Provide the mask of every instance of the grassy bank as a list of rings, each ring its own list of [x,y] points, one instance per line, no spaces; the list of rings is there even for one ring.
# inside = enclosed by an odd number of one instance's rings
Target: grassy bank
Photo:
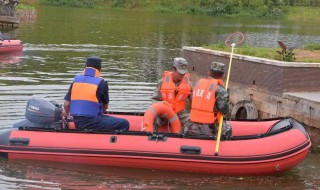
[[[289,7],[288,12],[285,16],[286,19],[291,20],[304,20],[302,21],[311,20],[319,21],[320,23],[320,8],[318,7]]]
[[[211,16],[232,15],[247,15],[261,17],[266,17],[281,16],[286,13],[286,7],[281,4],[281,0],[270,0],[265,1],[261,0],[246,0],[242,1],[234,0],[218,0],[214,1],[210,0],[160,0],[156,1],[144,0],[38,0],[42,4],[49,5],[62,6],[85,7],[105,7],[127,9],[140,9],[171,13],[183,13],[195,15],[207,15]]]
[[[170,13],[177,13],[197,15],[219,16],[238,17],[240,16],[245,17],[251,17],[251,16],[263,18],[278,17],[283,17],[290,20],[320,20],[320,1],[312,0],[308,1],[302,0],[297,0],[293,1],[287,0],[225,0],[174,0],[176,1],[168,0],[20,0],[20,4],[25,5],[41,4],[45,5],[77,7],[100,8],[134,9]]]
[[[16,10],[34,10],[35,8],[35,7],[30,5],[24,4],[19,4],[16,8]]]
[[[255,47],[247,45],[244,45],[237,47],[234,49],[234,53],[239,54],[252,56],[270,59],[284,61],[289,61],[283,59],[283,55],[279,53],[283,49],[279,48],[269,48]],[[293,51],[292,58],[297,62],[309,62],[320,63],[320,43],[311,43],[313,44],[308,44],[303,47],[304,48],[298,49],[294,49]],[[211,45],[207,46],[204,46],[204,48],[221,51],[230,52],[231,52],[231,47],[226,46],[222,43],[218,43],[216,44]]]
[[[38,0],[20,0],[19,3],[16,8],[18,10],[34,10],[35,8],[35,6],[33,5],[38,4]]]

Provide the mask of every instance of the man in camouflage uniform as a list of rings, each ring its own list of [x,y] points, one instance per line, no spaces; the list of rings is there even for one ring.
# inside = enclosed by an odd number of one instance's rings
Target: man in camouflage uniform
[[[184,129],[183,134],[188,135],[200,135],[213,136],[216,134],[219,124],[219,117],[217,117],[218,114],[227,115],[229,112],[229,96],[227,91],[223,85],[222,79],[224,72],[224,64],[217,62],[212,62],[210,70],[208,73],[208,78],[199,80],[194,87],[190,118]],[[214,110],[211,113],[212,118],[210,119],[207,114],[206,116],[202,113],[208,113],[207,111],[203,111],[204,107],[208,106],[208,103],[206,106],[206,98],[209,102],[210,96],[210,91],[203,90],[199,89],[200,84],[198,84],[202,81],[207,81],[208,86],[203,89],[210,89],[214,86],[213,81],[219,81],[214,84],[216,85],[215,92],[215,101],[212,101],[214,106],[207,108],[209,110]],[[222,130],[222,138],[229,138],[232,134],[232,129],[230,125],[224,120]],[[195,109],[197,102],[195,98],[200,97],[199,109]]]
[[[172,80],[176,87],[175,94],[176,97],[179,92],[179,87],[182,81],[183,80],[187,79],[190,86],[190,93],[186,99],[184,100],[185,102],[185,109],[182,109],[184,110],[178,112],[177,115],[179,117],[182,127],[188,122],[189,118],[190,105],[191,99],[192,89],[192,85],[189,79],[188,71],[187,69],[188,61],[183,58],[179,58],[179,57],[174,59],[174,62],[171,70],[172,74]],[[152,99],[156,101],[163,101],[164,99],[161,94],[161,88],[163,84],[163,78],[161,78],[158,82],[153,94]],[[160,116],[156,116],[154,123],[154,127],[156,131],[158,130],[160,126],[164,126],[168,125],[168,121],[167,119]],[[167,70],[163,73],[168,72]]]

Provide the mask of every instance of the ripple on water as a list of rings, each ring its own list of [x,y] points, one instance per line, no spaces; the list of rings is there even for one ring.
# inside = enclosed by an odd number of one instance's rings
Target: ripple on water
[[[63,99],[69,87],[69,83],[68,85],[33,85],[11,86],[0,86],[0,92],[1,90],[0,99],[0,118],[1,122],[0,124],[0,128],[10,126],[18,120],[16,119],[23,119],[27,102],[31,97],[37,97],[44,98],[55,101],[60,104],[63,104]],[[122,112],[138,112],[140,113],[145,111],[151,102],[151,98],[155,83],[144,83],[124,82],[120,83],[117,81],[110,81],[110,90],[109,94],[110,98],[109,111]]]
[[[151,170],[127,168],[82,165],[47,162],[20,161],[5,163],[7,161],[1,160],[2,164],[0,166],[0,184],[4,184],[5,187],[14,187],[18,185],[24,188],[33,187],[51,189],[57,188],[68,189],[85,189],[89,188],[116,189],[208,189],[292,189],[318,189],[318,185],[319,177],[318,173],[313,173],[309,170],[302,167],[296,168],[280,174],[268,176],[219,176],[207,174],[169,171]],[[312,162],[316,155],[311,155],[312,158],[307,158],[306,162]],[[306,174],[306,177],[302,177],[301,174]]]

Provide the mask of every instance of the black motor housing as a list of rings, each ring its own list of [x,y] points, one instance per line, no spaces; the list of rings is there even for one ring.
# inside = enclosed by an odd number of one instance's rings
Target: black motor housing
[[[26,108],[25,116],[27,120],[34,124],[41,126],[41,127],[50,126],[52,123],[61,122],[62,109],[62,105],[60,105],[56,102],[41,98],[32,98],[28,100]]]

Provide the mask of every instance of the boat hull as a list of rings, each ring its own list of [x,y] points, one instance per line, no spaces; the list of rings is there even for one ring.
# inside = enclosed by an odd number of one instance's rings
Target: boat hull
[[[167,133],[150,133],[134,131],[126,133],[85,133],[77,131],[46,131],[9,129],[5,132],[1,132],[1,137],[8,137],[3,139],[0,146],[0,152],[10,160],[18,160],[22,159],[33,160],[38,160],[84,164],[154,169],[209,173],[223,175],[263,175],[272,174],[288,170],[300,163],[305,159],[308,154],[311,143],[310,139],[307,133],[301,125],[295,121],[291,127],[284,130],[280,120],[272,120],[273,127],[263,127],[268,135],[264,136],[260,135],[259,138],[244,138],[227,140],[221,141],[219,155],[214,157],[214,153],[216,142],[214,139],[208,139],[190,138],[177,135],[171,135]],[[240,124],[233,123],[233,127],[237,133],[244,133],[240,128],[246,126],[254,125],[254,123],[249,123],[245,126],[243,122],[239,122]],[[273,134],[271,129],[276,127],[282,130]],[[129,119],[132,125],[136,120]],[[251,137],[253,133],[248,136],[249,130],[246,137]]]
[[[2,40],[4,41],[0,41],[0,53],[12,52],[21,51],[23,50],[23,45],[21,41],[19,40]]]
[[[169,160],[149,159],[144,157],[134,158],[126,158],[114,156],[110,157],[100,156],[94,156],[90,155],[88,156],[63,155],[59,154],[55,155],[42,155],[38,154],[34,155],[30,155],[12,153],[9,158],[13,160],[17,159],[46,161],[59,162],[63,162],[75,164],[83,164],[96,165],[111,166],[132,168],[155,169],[164,170],[183,171],[187,172],[208,173],[219,175],[269,175],[289,170],[304,160],[308,153],[308,149],[293,156],[281,160],[264,162],[261,163],[249,164],[240,163],[236,164],[226,163],[215,163],[199,162],[189,161],[189,162],[177,160]]]

